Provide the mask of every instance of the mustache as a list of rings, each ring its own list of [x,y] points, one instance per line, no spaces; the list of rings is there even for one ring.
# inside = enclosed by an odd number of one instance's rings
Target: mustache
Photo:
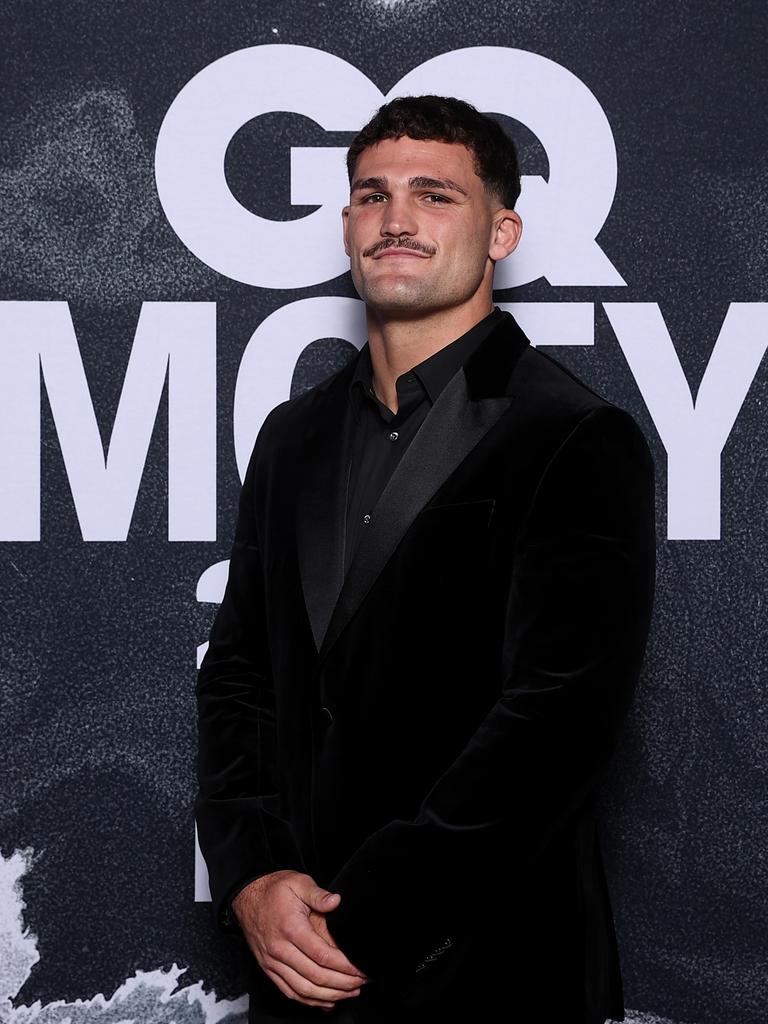
[[[390,248],[395,247],[408,249],[420,252],[430,256],[436,254],[436,248],[432,246],[427,246],[408,238],[402,238],[400,239],[383,239],[363,251],[363,257],[368,257],[376,255],[380,251]]]

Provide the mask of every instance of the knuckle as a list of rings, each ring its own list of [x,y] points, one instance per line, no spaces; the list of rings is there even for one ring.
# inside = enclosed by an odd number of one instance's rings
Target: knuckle
[[[317,968],[315,964],[308,964],[303,970],[303,976],[306,980],[305,983],[310,988],[322,985],[324,978],[323,972]]]
[[[316,956],[316,962],[320,964],[322,967],[326,968],[330,966],[334,960],[332,948],[327,946],[318,944],[318,948]]]
[[[284,961],[291,944],[282,939],[275,939],[270,945],[268,949],[268,954],[274,959],[280,961]]]

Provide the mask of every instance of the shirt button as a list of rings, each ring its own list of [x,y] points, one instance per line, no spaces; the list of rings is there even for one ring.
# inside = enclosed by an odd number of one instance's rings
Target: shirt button
[[[394,442],[398,439],[399,435],[400,434],[396,431],[392,431],[389,435],[389,439]]]
[[[363,517],[363,523],[367,525],[371,520],[371,515],[366,513]]]

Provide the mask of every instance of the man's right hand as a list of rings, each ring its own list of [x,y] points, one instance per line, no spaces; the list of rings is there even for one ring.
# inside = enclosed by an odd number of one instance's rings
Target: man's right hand
[[[329,944],[317,931],[310,921],[310,911],[326,913],[338,906],[341,896],[323,889],[307,874],[292,870],[280,870],[263,876],[246,885],[233,900],[232,907],[251,950],[263,970],[288,998],[312,1006],[331,1008],[340,1000],[356,996],[367,979],[336,946]]]

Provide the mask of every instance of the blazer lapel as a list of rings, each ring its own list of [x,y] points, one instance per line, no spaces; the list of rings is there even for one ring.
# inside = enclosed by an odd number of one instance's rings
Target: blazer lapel
[[[350,464],[350,402],[346,399],[354,361],[331,381],[329,387],[319,392],[312,410],[302,452],[303,473],[296,511],[297,552],[303,592],[309,620],[317,649],[321,646],[344,580],[344,537]]]

